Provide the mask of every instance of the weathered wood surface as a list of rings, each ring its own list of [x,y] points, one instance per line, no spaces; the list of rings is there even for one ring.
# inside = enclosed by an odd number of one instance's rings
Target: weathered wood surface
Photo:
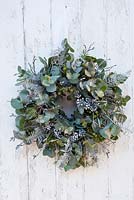
[[[134,109],[134,97],[133,97],[134,83],[134,0],[74,0],[12,0],[0,0],[0,63],[1,67],[0,80],[0,166],[0,200],[90,200],[134,200],[134,137],[133,133]],[[97,166],[91,167],[85,169],[81,168],[66,173],[58,169],[53,160],[39,155],[34,161],[32,156],[38,152],[35,146],[23,147],[16,151],[14,147],[18,144],[18,140],[14,143],[10,142],[10,138],[14,127],[14,119],[9,116],[13,111],[10,106],[9,101],[11,97],[16,95],[17,91],[14,86],[16,69],[18,64],[27,67],[27,63],[31,61],[34,55],[39,56],[47,56],[51,55],[53,51],[59,47],[61,40],[66,37],[77,50],[76,55],[80,53],[83,44],[90,44],[94,42],[96,47],[93,54],[110,58],[109,65],[117,64],[116,70],[122,72],[132,70],[131,76],[124,87],[124,92],[131,94],[132,99],[125,111],[128,115],[128,119],[125,126],[128,129],[126,134],[121,137],[117,144],[110,148],[111,153],[109,160],[105,155],[100,155],[100,159]]]

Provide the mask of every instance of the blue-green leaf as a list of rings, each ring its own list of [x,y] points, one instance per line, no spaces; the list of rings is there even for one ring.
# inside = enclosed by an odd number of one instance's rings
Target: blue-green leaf
[[[24,89],[25,90],[22,90],[19,94],[19,96],[22,102],[27,102],[29,99],[29,92],[28,91]]]
[[[54,118],[55,117],[55,113],[53,112],[46,111],[45,114],[46,115],[40,115],[36,121],[40,123],[47,123],[49,120]]]
[[[21,116],[17,116],[15,120],[16,124],[16,127],[20,130],[24,130],[25,121],[25,117]]]
[[[104,69],[107,65],[107,62],[103,59],[99,58],[98,60],[97,58],[97,63],[100,69]]]
[[[113,124],[111,128],[111,135],[113,136],[117,136],[120,132],[121,128],[120,130],[120,127],[114,124]]]
[[[54,149],[53,149],[50,147],[46,146],[43,151],[43,155],[46,156],[53,158],[55,156],[55,152]]]
[[[11,99],[11,106],[16,109],[22,109],[23,107],[23,103],[17,98],[13,99]]]
[[[51,85],[46,87],[47,92],[51,92],[49,93],[54,92],[56,91],[56,84],[51,84]]]

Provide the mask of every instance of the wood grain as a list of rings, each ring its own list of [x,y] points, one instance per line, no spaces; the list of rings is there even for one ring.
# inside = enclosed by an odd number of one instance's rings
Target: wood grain
[[[133,94],[134,80],[134,14],[133,10],[134,4],[134,0],[108,0],[72,0],[32,0],[16,0],[12,1],[7,0],[1,1],[0,12],[0,24],[1,28],[0,39],[1,68],[0,79],[0,100],[1,104],[0,119],[0,127],[1,131],[0,136],[0,200],[72,200],[134,200],[134,163],[133,159],[134,151],[134,138],[133,133],[134,127],[133,123],[134,119],[134,98]],[[130,93],[132,98],[125,110],[128,116],[128,119],[124,126],[126,131],[121,137],[117,144],[110,147],[110,155],[109,160],[104,153],[100,153],[100,158],[96,166],[84,169],[80,168],[66,173],[55,164],[55,160],[44,157],[40,154],[36,159],[33,159],[33,155],[38,153],[38,150],[34,144],[29,147],[23,147],[16,151],[15,147],[20,141],[13,143],[9,142],[14,126],[14,119],[8,116],[13,112],[10,106],[9,99],[18,93],[14,88],[15,79],[14,75],[18,64],[28,68],[28,62],[32,62],[33,56],[51,56],[60,46],[61,40],[66,37],[76,50],[76,55],[80,54],[84,44],[89,45],[94,42],[95,49],[91,54],[99,57],[105,57],[108,61],[109,66],[118,65],[112,69],[120,72],[124,72],[131,70],[131,76],[124,86],[124,94]],[[37,71],[43,66],[37,61]]]
[[[13,113],[13,109],[11,109],[10,102],[11,97],[17,95],[17,88],[14,87],[16,77],[13,75],[16,73],[18,62],[20,65],[24,65],[24,61],[23,30],[22,7],[22,3],[18,0],[10,1],[6,0],[1,2],[0,11],[0,24],[1,28],[0,39],[1,69],[0,78],[0,103],[1,107],[0,114],[0,131],[1,129],[0,138],[0,200],[15,199],[21,200],[25,199],[28,200],[28,185],[27,170],[26,147],[18,149],[20,150],[15,150],[16,145],[20,143],[20,141],[10,142],[11,135],[13,137],[14,122],[14,118],[9,116]]]

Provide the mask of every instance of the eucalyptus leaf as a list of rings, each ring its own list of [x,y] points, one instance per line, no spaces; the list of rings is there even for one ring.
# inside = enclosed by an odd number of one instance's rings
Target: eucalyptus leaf
[[[60,67],[55,65],[53,65],[51,69],[51,75],[54,76],[59,76],[60,74]]]
[[[43,155],[45,156],[49,156],[47,157],[53,158],[55,156],[55,152],[54,149],[48,146],[46,146],[43,150]]]
[[[64,132],[66,133],[64,134],[70,134],[68,135],[72,134],[72,132],[74,129],[74,127],[67,127]]]
[[[107,65],[107,62],[103,59],[99,58],[98,60],[97,58],[97,63],[100,69],[104,69]]]
[[[52,76],[46,75],[41,78],[42,84],[42,85],[47,86],[49,86],[55,83],[59,77],[60,76]]]
[[[50,92],[55,92],[56,90],[56,84],[52,84],[46,87],[47,92],[52,93]]]
[[[46,123],[47,122],[51,119],[55,117],[55,113],[47,111],[46,113],[45,111],[45,115],[42,115],[38,116],[38,119],[36,121],[42,124],[42,123]]]
[[[14,129],[13,134],[14,132],[14,137],[17,139],[24,140],[26,136],[25,132],[23,131],[15,131]]]
[[[21,116],[17,116],[15,120],[16,124],[16,127],[20,130],[24,130],[25,122],[25,117]]]
[[[64,168],[65,171],[69,171],[68,170],[77,168],[78,166],[77,167],[78,162],[75,156],[72,155],[70,158],[68,163]]]
[[[28,119],[32,119],[37,117],[37,112],[35,108],[33,107],[28,107],[26,110],[26,118]]]
[[[23,103],[17,98],[13,99],[11,99],[11,106],[16,109],[22,109],[23,107]]]
[[[102,98],[104,96],[104,92],[101,90],[100,90],[96,91],[96,92],[98,96],[98,97]]]
[[[120,130],[120,127],[114,124],[113,124],[111,128],[111,135],[113,136],[117,136],[120,132],[121,128]]]
[[[29,100],[29,94],[28,90],[25,89],[23,90],[19,93],[19,96],[22,102],[28,102]]]
[[[87,70],[85,68],[85,75],[89,77],[91,77],[91,73]]]
[[[114,123],[111,123],[107,124],[102,130],[101,128],[99,132],[101,136],[105,138],[109,138],[109,135],[107,134],[110,134],[110,129],[113,124]]]
[[[80,74],[79,73],[75,73],[67,72],[66,77],[67,75],[67,77],[70,81],[70,82],[74,84],[78,82],[78,78]]]

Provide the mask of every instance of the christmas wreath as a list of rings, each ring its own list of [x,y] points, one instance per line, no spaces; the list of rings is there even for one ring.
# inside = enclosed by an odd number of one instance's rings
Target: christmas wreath
[[[18,96],[11,99],[11,104],[15,111],[15,121],[17,129],[13,131],[14,133],[14,138],[22,140],[19,146],[24,144],[28,145],[36,141],[38,148],[42,150],[43,155],[51,157],[51,158],[56,157],[56,159],[65,170],[74,169],[81,166],[85,166],[89,164],[93,164],[97,159],[97,151],[99,144],[103,145],[105,143],[113,142],[117,140],[122,129],[122,124],[127,118],[123,112],[123,108],[129,100],[130,96],[123,96],[120,84],[123,84],[127,80],[128,76],[127,74],[118,74],[115,72],[111,72],[111,67],[108,67],[105,59],[93,57],[89,53],[91,47],[88,49],[85,47],[81,55],[76,60],[74,57],[74,51],[66,39],[63,40],[61,50],[53,56],[48,58],[49,59],[38,57],[43,66],[38,73],[35,68],[36,60],[34,57],[32,65],[29,64],[29,69],[24,69],[18,65],[18,74],[17,85],[21,86]],[[70,115],[66,113],[64,106],[69,102],[73,104],[72,111]]]

